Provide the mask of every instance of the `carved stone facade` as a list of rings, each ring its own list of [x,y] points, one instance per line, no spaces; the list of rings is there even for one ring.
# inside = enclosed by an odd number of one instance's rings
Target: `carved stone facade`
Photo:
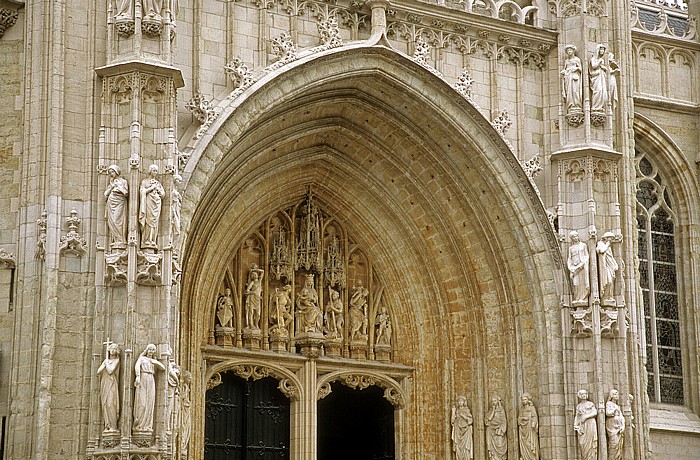
[[[665,456],[691,460],[700,449],[700,369],[695,352],[700,330],[700,219],[698,134],[700,94],[697,2],[644,0],[462,1],[245,0],[237,1],[119,0],[46,3],[0,0],[0,397],[3,458],[198,460],[211,458],[209,410],[237,405],[212,400],[233,378],[246,392],[262,384],[285,404],[285,446],[258,444],[295,460],[335,458],[322,449],[322,406],[347,396],[360,414],[364,395],[375,394],[389,421],[373,434],[345,433],[355,441],[383,433],[390,439],[381,458],[640,460]],[[256,414],[277,410],[257,400]]]

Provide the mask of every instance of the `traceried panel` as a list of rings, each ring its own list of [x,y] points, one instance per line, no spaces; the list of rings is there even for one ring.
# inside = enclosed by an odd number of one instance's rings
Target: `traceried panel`
[[[638,248],[640,279],[645,316],[645,334],[647,354],[648,392],[651,401],[674,404],[684,404],[682,357],[681,359],[681,328],[678,311],[679,307],[676,268],[676,253],[674,236],[675,218],[665,184],[654,165],[642,153],[636,155],[637,175],[637,200]]]
[[[392,317],[382,299],[383,290],[379,275],[373,268],[371,258],[347,230],[343,222],[323,209],[311,189],[294,206],[277,210],[246,237],[232,255],[221,254],[230,260],[221,281],[210,324],[209,344],[227,348],[243,348],[251,350],[269,350],[281,353],[297,353],[366,360],[391,361],[393,340]]]

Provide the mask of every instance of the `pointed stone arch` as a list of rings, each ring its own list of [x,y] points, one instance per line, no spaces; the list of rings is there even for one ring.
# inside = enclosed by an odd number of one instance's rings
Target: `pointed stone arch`
[[[552,386],[563,388],[560,293],[562,263],[557,241],[540,200],[512,151],[486,118],[446,82],[404,56],[388,48],[354,45],[294,61],[255,83],[223,109],[220,117],[193,149],[183,176],[186,183],[182,212],[184,249],[181,312],[182,355],[186,366],[195,370],[201,366],[209,319],[202,316],[216,295],[217,283],[211,275],[224,269],[223,255],[277,208],[295,202],[311,184],[318,198],[361,242],[383,276],[386,297],[394,315],[402,314],[394,332],[401,346],[395,360],[414,369],[401,450],[417,456],[415,440],[421,439],[436,447],[436,456],[449,447],[449,406],[458,394],[468,394],[476,421],[483,416],[489,394],[500,393],[509,412],[515,413],[521,391],[530,391],[541,408],[541,424],[553,430],[541,448],[558,458],[556,445],[565,446],[565,430],[555,420],[564,416],[562,398],[550,397]],[[421,405],[423,393],[433,394],[430,406]],[[477,453],[485,449],[477,439]]]

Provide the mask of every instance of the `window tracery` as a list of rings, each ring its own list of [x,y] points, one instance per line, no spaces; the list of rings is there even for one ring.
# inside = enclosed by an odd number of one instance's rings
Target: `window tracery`
[[[637,152],[636,160],[638,248],[640,284],[644,306],[645,334],[647,355],[648,391],[650,401],[680,405],[684,404],[683,373],[681,354],[681,332],[676,265],[675,228],[677,221],[666,184],[654,164],[641,153]]]

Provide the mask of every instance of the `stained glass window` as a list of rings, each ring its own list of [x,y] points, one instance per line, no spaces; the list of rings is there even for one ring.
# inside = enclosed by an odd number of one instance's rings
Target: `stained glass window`
[[[675,218],[668,190],[657,169],[645,155],[638,152],[636,158],[637,190],[636,194],[637,202],[638,246],[640,281],[644,306],[646,348],[647,352],[648,392],[650,401],[684,405],[683,374],[681,354],[681,330],[678,309],[678,294],[676,270],[676,254],[674,238]]]

